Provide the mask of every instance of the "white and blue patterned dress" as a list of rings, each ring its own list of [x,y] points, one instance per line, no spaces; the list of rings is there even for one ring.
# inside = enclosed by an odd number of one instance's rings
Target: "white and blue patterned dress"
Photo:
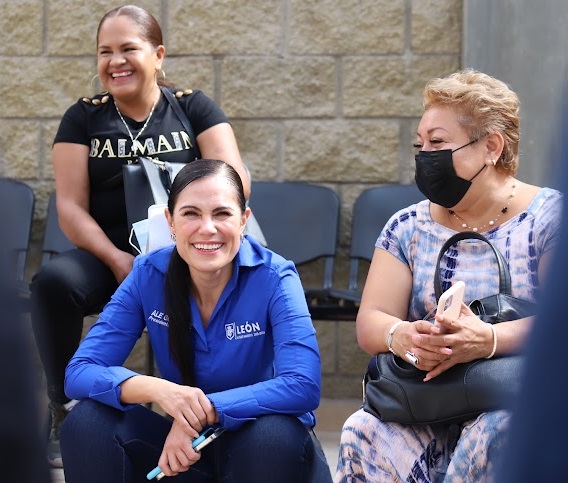
[[[477,482],[490,481],[495,459],[505,440],[509,415],[507,411],[488,412],[464,424],[443,427],[402,425],[395,423],[384,423],[361,409],[349,417],[343,426],[335,483],[355,482]],[[484,233],[506,258],[510,270],[513,296],[533,302],[539,299],[538,267],[541,256],[556,245],[558,239],[563,197],[557,190],[542,188],[523,212],[504,223]],[[436,305],[433,282],[436,262],[439,251],[446,240],[457,232],[433,221],[430,215],[430,202],[426,200],[398,212],[387,222],[376,243],[376,247],[386,250],[407,265],[413,273],[413,285],[407,320],[417,320],[429,317]],[[462,280],[466,283],[465,301],[498,293],[498,276],[493,252],[483,241],[467,240],[450,247],[441,261],[440,270],[443,291],[455,280]]]

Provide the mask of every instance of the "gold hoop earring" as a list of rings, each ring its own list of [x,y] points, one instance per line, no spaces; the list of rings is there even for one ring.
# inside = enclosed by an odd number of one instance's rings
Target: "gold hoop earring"
[[[97,73],[95,76],[93,76],[90,82],[91,89],[92,88],[95,92],[97,89],[97,87],[95,85],[95,80],[100,77],[99,76]]]
[[[166,80],[166,74],[164,70],[160,68],[161,69],[156,69],[156,81],[160,80],[159,77],[161,74],[161,78],[162,82],[165,82]]]

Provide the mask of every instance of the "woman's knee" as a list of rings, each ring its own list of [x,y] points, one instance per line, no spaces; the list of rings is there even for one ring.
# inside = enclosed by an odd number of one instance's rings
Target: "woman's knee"
[[[121,415],[120,411],[90,399],[84,399],[74,406],[72,410],[67,415],[62,425],[61,432],[62,443],[69,440],[75,441],[77,438],[82,439],[88,439],[96,433],[107,432],[114,426],[118,424]]]
[[[479,416],[474,420],[468,423],[463,427],[460,438],[457,446],[469,448],[474,444],[484,448],[484,452],[489,453],[494,450],[499,450],[505,444],[508,432],[507,431],[510,422],[511,412],[504,410],[485,412]]]
[[[61,431],[62,439],[70,439],[76,436],[95,438],[101,436],[115,439],[119,441],[128,441],[132,439],[158,439],[162,444],[172,424],[166,418],[142,406],[138,405],[127,411],[122,411],[91,399],[84,399],[79,402],[69,413],[65,419]]]
[[[35,274],[30,285],[31,294],[32,300],[37,299],[44,299],[48,300],[61,294],[67,297],[72,289],[73,282],[69,272],[65,270],[65,264],[59,263],[59,260],[55,259],[44,266]]]
[[[97,261],[90,259],[95,257],[85,252],[77,249],[66,252],[52,259],[47,263],[35,274],[30,285],[32,298],[37,296],[50,297],[61,295],[68,296],[78,288],[84,285],[86,280],[91,277],[89,267]]]
[[[360,409],[349,416],[343,424],[341,434],[341,440],[350,439],[355,435],[358,437],[362,434],[367,432],[370,428],[374,428],[376,431],[381,426],[381,422],[372,415],[366,412],[362,409]]]
[[[306,427],[295,416],[281,415],[266,415],[258,418],[254,421],[246,424],[235,435],[235,439],[244,441],[242,448],[255,448],[255,452],[258,456],[263,455],[264,458],[274,458],[274,454],[281,458],[289,454],[292,458],[303,454],[305,444],[310,436]]]
[[[116,288],[116,281],[112,272],[101,260],[84,250],[76,249],[66,252],[52,259],[35,274],[30,285],[32,302],[36,305],[43,306],[49,305],[56,306],[69,303],[81,307],[91,299],[94,295],[104,297],[106,302]]]
[[[231,453],[240,461],[247,458],[251,458],[258,461],[290,459],[302,457],[306,441],[309,437],[308,431],[305,427],[296,417],[283,415],[266,415],[246,424],[239,430],[231,434]]]
[[[299,435],[307,432],[305,427],[295,416],[281,415],[266,415],[257,418],[254,422],[248,423],[248,427],[242,427],[260,440],[269,440],[278,443],[286,442],[288,435]]]
[[[67,473],[68,468],[77,477],[72,481],[83,481],[83,475],[99,475],[98,481],[117,481],[108,478],[108,474],[116,475],[127,472],[137,476],[131,481],[141,481],[145,474],[153,468],[158,460],[171,424],[166,418],[142,406],[136,406],[128,411],[122,411],[90,399],[85,399],[78,403],[69,413],[62,424],[61,433],[61,445],[62,455]]]
[[[268,474],[275,475],[272,481],[307,481],[305,475],[309,475],[319,467],[323,465],[329,473],[321,447],[314,442],[312,434],[296,417],[284,415],[266,415],[258,418],[252,422],[248,423],[232,435],[230,445],[230,451],[233,468],[233,476],[238,477],[244,470],[244,474],[258,478]]]

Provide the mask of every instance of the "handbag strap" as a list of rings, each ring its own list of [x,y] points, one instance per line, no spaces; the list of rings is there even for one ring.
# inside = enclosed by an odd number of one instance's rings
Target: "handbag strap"
[[[446,251],[454,244],[467,239],[476,239],[484,242],[489,245],[493,252],[497,261],[499,274],[499,293],[511,295],[511,284],[510,275],[507,263],[500,251],[483,235],[477,232],[467,231],[465,232],[458,232],[446,241],[440,250],[436,264],[435,270],[434,285],[436,301],[438,300],[442,293],[440,277],[440,262]]]
[[[147,157],[143,156],[139,156],[138,161],[141,165],[149,182],[154,200],[156,204],[167,204],[168,200],[168,194],[162,181],[160,171],[164,169],[163,167]]]
[[[201,158],[201,154],[196,138],[195,134],[190,124],[186,113],[183,112],[177,99],[167,87],[160,88],[170,105],[181,122],[184,128],[193,142],[194,144],[193,149],[197,156],[196,159]]]
[[[195,134],[190,124],[187,116],[181,108],[179,102],[170,90],[166,87],[160,87],[161,91],[179,119],[194,145],[193,148],[196,155],[196,159],[201,158],[200,150],[196,138]],[[109,189],[116,188],[122,185],[123,176],[122,171],[102,182],[98,187],[100,189]]]

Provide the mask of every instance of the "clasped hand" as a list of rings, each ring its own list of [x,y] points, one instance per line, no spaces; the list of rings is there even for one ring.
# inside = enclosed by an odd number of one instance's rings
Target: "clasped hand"
[[[442,315],[435,315],[435,324],[428,321],[417,321],[409,325],[411,330],[408,342],[412,345],[408,350],[416,355],[419,361],[417,367],[427,372],[424,378],[425,382],[432,379],[456,364],[470,361],[484,357],[486,349],[485,345],[487,325],[476,316],[467,305],[462,303],[459,316],[455,319],[451,319]]]
[[[195,451],[192,447],[192,442],[206,426],[218,423],[218,415],[212,403],[200,389],[171,383],[170,390],[165,393],[158,403],[165,412],[174,418],[173,424],[167,437],[158,464],[166,476],[174,476],[179,473],[187,470],[200,459],[200,453]]]

